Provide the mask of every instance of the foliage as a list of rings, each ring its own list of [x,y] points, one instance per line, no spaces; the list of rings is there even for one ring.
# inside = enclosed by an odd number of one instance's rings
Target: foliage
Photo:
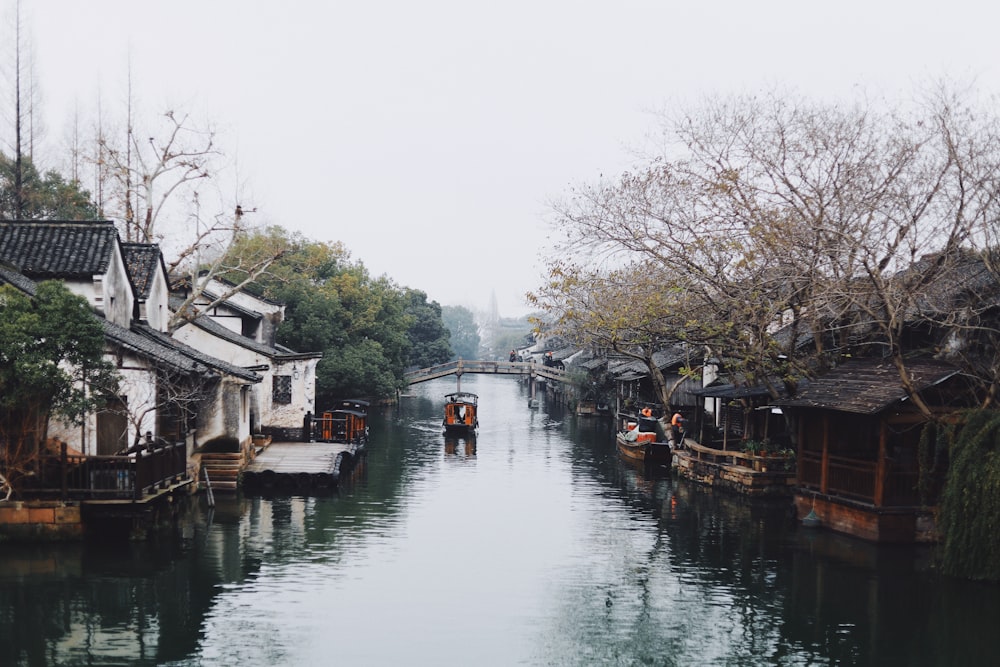
[[[317,406],[329,405],[334,399],[355,396],[384,397],[392,396],[399,384],[395,370],[376,340],[364,339],[338,348],[335,354],[326,354],[317,367]]]
[[[479,359],[480,337],[473,313],[467,308],[460,306],[443,306],[442,311],[442,319],[450,334],[450,342],[454,358],[469,359]]]
[[[1000,581],[1000,410],[977,410],[968,412],[964,423],[958,431],[951,447],[951,462],[941,499],[939,523],[943,536],[940,548],[942,570],[950,575],[983,580]]]
[[[410,301],[406,291],[385,277],[372,278],[363,264],[351,260],[350,255],[342,245],[311,241],[278,228],[271,228],[265,233],[283,241],[286,250],[248,287],[251,291],[285,304],[285,317],[277,332],[278,342],[298,351],[323,352],[323,358],[317,368],[317,406],[319,410],[339,398],[364,397],[377,399],[391,397],[404,385],[403,377],[412,345],[409,336],[413,316],[406,313]],[[238,240],[232,251],[238,254],[245,248],[262,243],[265,232],[255,231]]]
[[[22,191],[24,209],[20,219],[29,220],[98,220],[97,209],[90,199],[89,193],[81,188],[79,183],[65,180],[60,174],[51,170],[41,175],[29,157],[22,157]],[[0,219],[16,219],[14,162],[0,152]]]
[[[449,342],[449,332],[442,319],[442,307],[436,302],[428,302],[426,294],[419,290],[408,289],[404,291],[408,302],[405,310],[407,315],[411,320],[407,333],[411,347],[408,361],[409,365],[424,368],[446,362],[452,357],[452,348]]]
[[[655,353],[675,342],[690,339],[695,330],[684,326],[694,319],[693,305],[688,303],[685,290],[674,274],[663,271],[650,261],[639,262],[614,270],[603,270],[558,260],[551,263],[549,280],[538,292],[528,295],[529,301],[543,309],[551,319],[550,332],[560,335],[582,347],[605,349],[644,362],[661,404],[669,407],[673,392],[653,358]]]
[[[116,370],[103,358],[105,343],[102,325],[83,298],[73,294],[58,281],[46,281],[39,284],[33,298],[8,285],[0,285],[0,444],[3,448],[2,473],[14,485],[37,452],[37,446],[45,437],[49,417],[53,414],[74,423],[102,405],[118,390]]]
[[[918,458],[919,474],[917,488],[922,503],[926,506],[937,504],[946,478],[949,464],[948,455],[950,442],[954,437],[954,427],[935,422],[929,422],[923,427],[918,445]]]

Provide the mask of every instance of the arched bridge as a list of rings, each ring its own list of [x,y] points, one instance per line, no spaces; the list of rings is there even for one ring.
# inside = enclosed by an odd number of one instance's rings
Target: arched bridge
[[[557,367],[528,362],[459,360],[422,369],[407,372],[404,377],[410,385],[452,375],[460,376],[467,373],[519,375],[533,378],[541,378],[561,382],[571,382],[565,370]]]

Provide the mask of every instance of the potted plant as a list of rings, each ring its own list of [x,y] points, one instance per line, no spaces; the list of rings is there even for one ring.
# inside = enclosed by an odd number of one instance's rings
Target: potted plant
[[[758,459],[756,457],[760,455],[762,444],[758,441],[753,439],[744,441],[742,448],[744,452],[753,456],[751,465],[754,470],[760,471],[762,462]]]

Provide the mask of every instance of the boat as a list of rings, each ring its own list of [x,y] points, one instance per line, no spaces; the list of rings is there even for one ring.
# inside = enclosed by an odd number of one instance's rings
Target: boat
[[[473,393],[460,391],[445,395],[446,400],[443,424],[446,434],[465,434],[474,433],[479,426],[478,417],[478,396]]]
[[[631,430],[617,433],[616,442],[618,453],[623,458],[648,465],[671,465],[673,450],[669,442],[656,440],[656,434],[651,432],[640,432]]]
[[[323,442],[366,445],[368,440],[368,426],[367,422],[369,402],[361,399],[345,399],[336,404],[333,408],[325,412],[316,419],[319,434],[316,440]],[[318,432],[314,427],[313,433]]]
[[[578,401],[576,408],[576,416],[589,417],[595,416],[599,417],[610,416],[611,412],[609,406],[605,403],[594,400],[587,400],[586,399]]]
[[[672,461],[672,445],[665,440],[658,440],[658,434],[663,432],[649,409],[645,409],[637,421],[629,421],[625,423],[625,430],[618,432],[616,436],[617,450],[622,457],[635,462],[639,462],[650,465],[670,465]]]

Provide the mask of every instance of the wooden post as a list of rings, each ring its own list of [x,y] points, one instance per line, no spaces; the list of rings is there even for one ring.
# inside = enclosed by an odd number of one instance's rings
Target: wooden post
[[[829,448],[829,413],[824,411],[822,419],[822,446],[821,473],[820,492],[826,494],[828,489]]]
[[[887,447],[888,429],[886,421],[880,419],[879,438],[879,448],[875,474],[874,498],[873,501],[875,506],[880,507],[884,505],[885,484],[887,469]]]
[[[61,484],[61,495],[64,502],[68,497],[68,459],[67,451],[68,443],[62,440],[60,448],[60,462]]]

